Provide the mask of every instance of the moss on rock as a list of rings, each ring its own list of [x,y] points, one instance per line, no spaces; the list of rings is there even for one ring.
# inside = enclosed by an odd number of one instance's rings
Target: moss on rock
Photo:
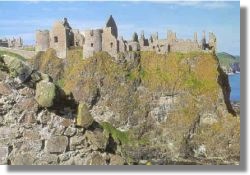
[[[86,104],[84,103],[80,103],[78,106],[78,110],[76,120],[76,125],[82,127],[87,128],[94,122],[93,118],[90,113]]]
[[[52,107],[54,103],[54,101],[56,97],[56,87],[53,83],[43,80],[36,84],[36,93],[35,98],[39,105],[43,107]]]

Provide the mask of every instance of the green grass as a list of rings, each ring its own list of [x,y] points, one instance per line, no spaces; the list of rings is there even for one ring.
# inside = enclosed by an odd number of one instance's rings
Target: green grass
[[[23,61],[27,61],[25,60],[27,59],[22,56],[18,54],[12,52],[0,50],[0,55],[6,55],[10,56],[15,57]]]
[[[26,47],[21,50],[31,51],[35,51],[35,47]]]
[[[119,130],[114,127],[109,123],[108,122],[105,122],[101,123],[102,128],[103,126],[104,131],[107,135],[111,134],[111,135],[115,141],[120,142],[122,145],[130,143],[129,142],[129,134],[127,132],[123,132]]]
[[[62,77],[62,79],[60,79],[55,82],[56,84],[57,85],[61,88],[63,88],[65,83],[65,81]]]

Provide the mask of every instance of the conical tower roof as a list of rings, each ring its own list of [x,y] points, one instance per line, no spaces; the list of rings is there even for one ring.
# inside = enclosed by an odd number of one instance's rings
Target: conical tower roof
[[[113,18],[111,14],[107,22],[106,23],[106,27],[111,27],[112,34],[117,38],[118,37],[118,33],[117,26],[114,19]]]

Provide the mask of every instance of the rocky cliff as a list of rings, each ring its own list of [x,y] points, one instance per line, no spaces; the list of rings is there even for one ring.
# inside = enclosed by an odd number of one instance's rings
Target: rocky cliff
[[[1,112],[1,135],[0,150],[1,164],[154,164],[235,164],[239,163],[240,147],[240,120],[233,110],[229,101],[230,89],[227,77],[220,69],[216,55],[209,53],[189,53],[185,54],[173,53],[166,55],[161,55],[151,52],[134,52],[120,55],[118,60],[114,61],[107,53],[103,52],[98,53],[88,60],[82,60],[82,52],[75,50],[69,50],[66,60],[56,58],[53,50],[49,50],[45,53],[39,53],[36,58],[28,63],[17,61],[8,63],[9,57],[1,57],[1,64],[0,104]]]

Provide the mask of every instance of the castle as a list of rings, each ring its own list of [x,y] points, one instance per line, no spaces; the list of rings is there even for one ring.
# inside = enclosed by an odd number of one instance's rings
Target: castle
[[[23,40],[20,36],[19,38],[8,39],[6,38],[0,39],[0,47],[4,47],[15,48],[19,48],[23,47]]]
[[[138,33],[134,33],[131,40],[124,40],[123,37],[118,37],[118,29],[114,19],[111,15],[103,28],[97,29],[84,30],[83,32],[77,29],[72,29],[68,22],[66,17],[63,21],[56,21],[53,26],[51,30],[40,30],[36,31],[36,52],[45,51],[49,48],[53,48],[59,58],[66,58],[67,50],[71,47],[83,47],[83,58],[86,59],[90,57],[95,53],[100,51],[104,51],[109,53],[113,57],[117,59],[118,53],[122,53],[132,51],[154,51],[158,53],[181,52],[183,53],[193,51],[215,51],[216,47],[216,37],[213,33],[209,33],[209,39],[207,43],[206,36],[204,31],[201,41],[198,41],[198,37],[195,31],[193,40],[189,39],[188,40],[178,39],[175,32],[169,31],[168,30],[166,39],[158,39],[158,33],[153,34],[148,38],[144,37],[144,32],[142,31],[139,38]]]

